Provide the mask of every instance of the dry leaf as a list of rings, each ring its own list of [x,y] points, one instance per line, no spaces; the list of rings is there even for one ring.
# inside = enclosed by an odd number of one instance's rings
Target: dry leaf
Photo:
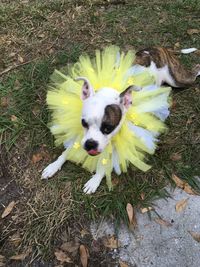
[[[114,186],[118,185],[120,181],[119,180],[119,179],[115,177],[115,178],[112,179],[112,185]]]
[[[174,161],[178,161],[182,159],[182,156],[181,155],[177,153],[173,153],[170,157],[170,159]]]
[[[50,48],[52,49],[49,49],[48,53],[51,54],[55,53],[54,52],[54,49]]]
[[[169,222],[165,220],[158,218],[157,217],[154,221],[159,224],[163,226],[169,227],[173,225]]]
[[[130,225],[133,225],[133,227],[136,227],[137,223],[137,222],[133,206],[129,203],[128,203],[126,207],[126,209],[128,216]]]
[[[34,165],[35,164],[40,161],[43,160],[48,161],[50,158],[50,156],[47,150],[46,149],[46,145],[43,144],[43,146],[42,144],[38,152],[33,155],[31,161]]]
[[[18,60],[20,63],[24,63],[24,61],[23,56],[22,58],[19,54],[18,56]]]
[[[84,245],[80,245],[80,250],[79,248],[80,252],[80,259],[83,267],[87,267],[88,265],[88,252],[85,246]]]
[[[56,252],[54,253],[56,257],[56,259],[62,263],[66,262],[67,263],[72,263],[72,262],[71,258],[68,257],[66,253],[60,250],[56,250],[58,251],[54,251]]]
[[[140,209],[142,213],[145,213],[153,209],[152,207],[147,207],[149,208],[142,208]]]
[[[176,212],[180,212],[184,210],[186,208],[188,201],[188,197],[187,199],[183,199],[179,201],[176,203],[176,207],[174,208],[176,208]]]
[[[129,203],[127,203],[126,210],[128,215],[129,221],[130,225],[131,224],[133,219],[133,215],[134,211],[133,210],[133,206]]]
[[[9,203],[9,204],[5,209],[1,217],[2,218],[4,218],[10,214],[14,207],[16,203],[14,202],[16,201],[13,201]]]
[[[192,231],[188,231],[195,241],[200,242],[200,233],[197,233]]]
[[[198,195],[198,193],[193,190],[191,186],[186,182],[182,180],[177,176],[174,174],[173,173],[172,178],[173,180],[179,188],[183,189],[186,193],[193,195]]]
[[[10,119],[11,119],[12,122],[17,122],[18,120],[18,119],[15,115],[11,115]]]
[[[119,266],[122,267],[128,267],[128,265],[124,262],[120,260],[119,262]]]
[[[0,262],[3,262],[5,260],[5,256],[1,255],[0,256]]]
[[[184,188],[185,184],[185,182],[179,178],[179,177],[174,174],[172,174],[172,179],[175,183],[176,185],[182,189]]]
[[[35,164],[43,159],[43,157],[41,153],[36,153],[38,154],[34,154],[32,157],[31,161],[34,165]]]
[[[66,242],[61,245],[61,249],[64,251],[71,253],[77,250],[78,250],[78,249],[80,245],[78,242],[74,241],[68,241],[70,242]]]
[[[195,190],[193,190],[191,186],[187,183],[186,183],[184,187],[184,191],[189,194],[194,195],[198,195],[197,191],[196,193]]]
[[[1,255],[0,256],[0,267],[6,266],[5,265],[4,260],[5,262],[5,256]]]
[[[29,255],[27,253],[23,253],[21,254],[15,255],[9,258],[12,260],[23,260]]]
[[[176,42],[174,45],[174,49],[176,49],[180,48],[180,42]]]
[[[187,32],[189,35],[197,34],[200,33],[200,30],[198,29],[188,29]]]
[[[115,249],[119,247],[120,245],[118,239],[116,239],[113,235],[112,237],[104,239],[103,242],[104,246],[108,248]]]
[[[143,201],[145,198],[145,193],[143,191],[140,196]]]
[[[40,38],[44,38],[46,36],[44,35],[46,34],[42,33],[37,36]]]
[[[84,229],[83,228],[80,232],[82,238],[86,235],[88,235],[90,233],[86,230]]]
[[[1,104],[1,107],[7,107],[9,104],[9,98],[7,97],[1,97],[1,102],[0,100]]]
[[[19,234],[20,233],[16,233],[10,237],[9,240],[13,245],[17,247],[17,245],[18,247],[21,242],[21,238]]]

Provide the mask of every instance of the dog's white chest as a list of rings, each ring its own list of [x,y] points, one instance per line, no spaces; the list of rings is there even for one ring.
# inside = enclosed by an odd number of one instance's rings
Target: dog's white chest
[[[150,70],[153,74],[155,76],[156,82],[157,85],[160,86],[164,83],[166,83],[174,87],[176,87],[176,84],[174,80],[169,71],[169,69],[167,65],[165,65],[165,66],[161,68],[157,68],[155,63],[152,61],[150,66],[149,68]]]

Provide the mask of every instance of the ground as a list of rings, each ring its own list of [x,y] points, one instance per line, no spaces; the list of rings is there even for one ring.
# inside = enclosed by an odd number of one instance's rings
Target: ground
[[[73,240],[74,252],[65,251],[73,263],[64,263],[68,266],[80,266],[79,244],[83,244],[89,252],[89,266],[117,266],[120,261],[118,257],[113,258],[110,252],[114,247],[107,247],[102,238],[95,240],[90,228],[90,222],[105,217],[114,222],[117,230],[121,221],[128,222],[126,207],[127,203],[131,203],[135,210],[140,214],[140,208],[154,206],[156,198],[166,198],[170,195],[164,186],[171,184],[172,174],[176,174],[198,191],[200,185],[195,177],[199,175],[200,149],[199,116],[200,110],[200,81],[186,90],[174,90],[171,116],[167,122],[168,132],[162,137],[155,155],[148,159],[153,168],[145,174],[131,169],[127,174],[120,177],[113,176],[114,191],[109,192],[104,182],[94,196],[85,196],[82,192],[82,188],[89,175],[85,170],[68,162],[55,178],[46,183],[40,179],[42,169],[61,153],[61,148],[55,148],[47,126],[50,116],[44,101],[50,76],[55,68],[61,68],[76,61],[81,54],[86,52],[92,55],[94,50],[110,44],[119,45],[123,50],[144,48],[151,45],[168,46],[176,48],[199,47],[200,41],[199,20],[200,4],[198,0],[158,1],[111,1],[78,1],[62,0],[48,1],[26,0],[6,1],[0,2],[0,21],[1,25],[0,48],[0,78],[0,176],[1,180],[0,199],[0,215],[11,201],[15,201],[13,209],[8,216],[0,219],[1,234],[0,239],[1,248],[0,254],[6,258],[0,261],[8,266],[22,266],[31,261],[32,266],[42,266],[41,258],[45,260],[45,266],[54,266],[60,263],[54,253],[62,251],[62,244]],[[184,64],[189,67],[199,62],[199,52],[180,57]],[[24,256],[25,261],[9,259],[15,255]]]

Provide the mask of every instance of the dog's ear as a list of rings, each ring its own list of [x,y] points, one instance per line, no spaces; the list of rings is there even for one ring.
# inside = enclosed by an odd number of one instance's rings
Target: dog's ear
[[[127,88],[121,93],[120,94],[120,104],[123,105],[124,108],[127,109],[129,108],[132,103],[132,93],[133,89],[135,92],[135,87],[131,85],[132,86],[130,86]]]
[[[93,95],[94,95],[94,91],[93,88],[90,83],[89,80],[84,77],[79,77],[75,79],[77,80],[75,81],[83,80],[84,82],[82,88],[81,99],[84,100]]]

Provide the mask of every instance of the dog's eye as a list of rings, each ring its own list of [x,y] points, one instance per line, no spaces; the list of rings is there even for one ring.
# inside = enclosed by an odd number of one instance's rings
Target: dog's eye
[[[109,134],[114,130],[115,126],[103,123],[102,124],[100,129],[103,134]]]
[[[87,122],[83,119],[82,118],[82,122],[81,120],[82,125],[84,128],[88,128],[89,126]]]

